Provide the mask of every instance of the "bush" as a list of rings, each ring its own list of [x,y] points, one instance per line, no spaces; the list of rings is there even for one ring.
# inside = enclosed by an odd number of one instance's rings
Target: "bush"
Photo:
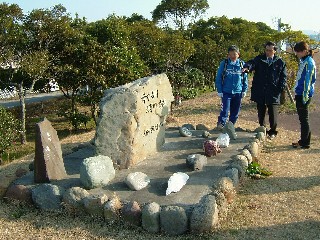
[[[8,111],[4,108],[0,106],[0,154],[4,153],[8,148],[12,146],[14,142],[16,142],[19,138],[20,131],[20,127],[19,120],[16,119],[11,112]]]
[[[87,124],[91,119],[92,118],[85,113],[83,113],[79,112],[76,108],[75,112],[68,109],[62,109],[58,114],[58,116],[63,117],[65,117],[70,123],[74,129],[75,131],[79,130],[80,125],[82,125],[83,124],[87,129]]]
[[[180,89],[185,88],[191,89],[194,88],[201,88],[205,87],[205,79],[204,75],[202,71],[196,68],[190,68],[190,69],[174,72],[167,72],[168,77],[172,86],[176,91],[180,91]]]
[[[196,68],[190,68],[185,70],[174,72],[168,72],[167,74],[174,91],[174,95],[182,97],[183,99],[187,99],[194,98],[199,95],[200,91],[206,91],[206,89],[211,87],[205,85],[205,79],[204,75],[202,71]]]
[[[184,99],[192,99],[198,96],[198,89],[192,88],[183,88],[181,89],[175,94],[178,95]]]

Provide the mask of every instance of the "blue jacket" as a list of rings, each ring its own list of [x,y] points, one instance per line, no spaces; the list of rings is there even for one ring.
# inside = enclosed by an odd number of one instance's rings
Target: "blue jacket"
[[[235,63],[236,64],[232,64],[230,59],[227,59],[228,63],[227,64],[225,74],[224,72],[225,64],[225,60],[221,61],[218,70],[215,83],[218,92],[221,93],[223,92],[232,94],[246,92],[248,88],[248,78],[246,73],[242,73],[242,69],[240,63],[241,60],[242,62],[242,67],[244,64],[243,60],[237,59]],[[222,78],[224,73],[224,81]]]
[[[285,88],[287,79],[286,66],[285,62],[280,58],[278,56],[274,56],[272,61],[269,65],[267,58],[265,54],[258,56],[251,60],[247,61],[244,67],[249,69],[250,72],[254,71],[254,73],[251,90],[251,100],[259,104],[280,104],[280,97],[281,93]]]
[[[304,104],[313,96],[314,92],[314,86],[316,79],[316,66],[314,61],[311,56],[306,56],[300,60],[298,73],[297,74],[295,88],[295,95],[302,95],[302,99]]]

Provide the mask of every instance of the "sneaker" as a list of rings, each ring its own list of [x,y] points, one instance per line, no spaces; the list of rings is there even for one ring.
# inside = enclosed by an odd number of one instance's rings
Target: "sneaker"
[[[267,134],[268,139],[272,140],[273,139],[277,136],[277,131],[273,131],[269,130],[266,132]]]
[[[277,136],[275,134],[271,134],[267,136],[269,137],[268,138],[271,140],[275,138]]]
[[[222,130],[224,126],[220,123],[218,123],[216,129],[217,130],[221,131]]]

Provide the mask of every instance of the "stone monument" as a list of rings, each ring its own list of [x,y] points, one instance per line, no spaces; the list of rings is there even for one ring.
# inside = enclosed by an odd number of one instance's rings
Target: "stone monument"
[[[166,117],[170,110],[171,103],[174,99],[171,86],[168,77],[164,74],[160,74],[149,77],[142,78],[130,83],[116,88],[108,89],[101,101],[100,106],[101,112],[98,121],[95,138],[96,154],[107,156],[111,158],[116,166],[121,169],[127,168],[145,159],[150,154],[158,151],[165,141],[165,129]]]
[[[62,155],[61,145],[56,131],[45,117],[43,120],[36,124],[35,154],[34,165],[34,181],[37,183],[42,183],[49,182],[52,180],[59,180],[65,178],[67,175],[65,169],[63,160]]]

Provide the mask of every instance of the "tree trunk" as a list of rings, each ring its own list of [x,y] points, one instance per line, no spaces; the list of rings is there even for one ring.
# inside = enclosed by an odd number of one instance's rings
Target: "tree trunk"
[[[25,98],[25,93],[22,82],[20,85],[19,83],[19,97],[21,108],[21,144],[26,144],[27,140],[26,139],[26,115]]]
[[[77,117],[76,115],[77,111],[76,106],[76,96],[75,91],[73,91],[71,101],[71,110],[72,124],[74,128],[74,129],[77,133],[78,129],[78,122],[76,118]]]

